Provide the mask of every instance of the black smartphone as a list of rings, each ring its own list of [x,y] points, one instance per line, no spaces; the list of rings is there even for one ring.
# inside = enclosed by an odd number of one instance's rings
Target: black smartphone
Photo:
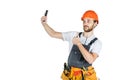
[[[44,15],[45,16],[47,16],[48,12],[48,11],[47,9]]]

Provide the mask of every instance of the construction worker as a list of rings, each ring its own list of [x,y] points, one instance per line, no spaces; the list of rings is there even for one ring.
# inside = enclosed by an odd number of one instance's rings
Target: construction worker
[[[71,31],[67,32],[58,32],[51,28],[47,23],[47,16],[42,16],[41,18],[41,22],[44,28],[48,34],[52,37],[64,40],[64,41],[68,41],[69,43],[69,47],[70,53],[68,58],[68,62],[64,64],[64,70],[61,76],[62,80],[97,80],[96,73],[93,66],[92,65],[93,62],[98,58],[102,45],[101,41],[96,37],[95,37],[94,33],[94,29],[97,25],[99,23],[98,16],[95,11],[91,10],[87,10],[83,15],[81,18],[81,19],[83,22],[83,28],[84,32]]]

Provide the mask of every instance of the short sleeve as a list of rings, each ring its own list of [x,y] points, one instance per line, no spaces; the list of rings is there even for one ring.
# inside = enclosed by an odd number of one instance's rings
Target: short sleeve
[[[71,39],[75,36],[76,32],[70,31],[68,32],[62,32],[63,39],[64,41],[68,41],[73,40]]]
[[[98,41],[95,41],[94,46],[93,44],[91,52],[96,53],[99,55],[100,52],[102,48],[102,44],[100,40],[96,40]]]

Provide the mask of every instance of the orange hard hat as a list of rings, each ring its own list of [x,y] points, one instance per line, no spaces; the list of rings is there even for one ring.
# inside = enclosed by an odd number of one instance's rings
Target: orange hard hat
[[[98,17],[96,12],[92,10],[87,10],[89,11],[86,11],[83,15],[81,19],[82,20],[85,18],[92,18],[97,21],[98,24]]]

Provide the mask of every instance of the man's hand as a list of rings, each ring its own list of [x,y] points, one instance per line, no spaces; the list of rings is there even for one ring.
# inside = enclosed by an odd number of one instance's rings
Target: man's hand
[[[74,37],[72,41],[74,45],[77,45],[77,47],[80,43],[81,45],[80,39],[77,35],[76,37]]]
[[[42,16],[41,19],[41,23],[47,23],[47,17],[46,16]]]

